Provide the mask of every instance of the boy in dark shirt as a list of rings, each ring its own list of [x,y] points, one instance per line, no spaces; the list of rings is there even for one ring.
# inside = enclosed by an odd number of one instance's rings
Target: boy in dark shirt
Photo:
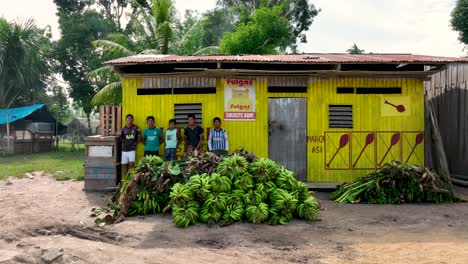
[[[188,120],[189,126],[184,130],[185,142],[185,151],[187,152],[192,151],[197,152],[201,150],[203,145],[203,129],[199,126],[196,123],[196,119],[194,114],[189,114],[188,116]]]
[[[121,163],[124,167],[124,172],[126,175],[128,171],[134,166],[135,158],[136,147],[141,138],[139,127],[133,124],[133,115],[129,114],[126,117],[127,125],[122,128],[120,136],[122,141],[122,154]]]

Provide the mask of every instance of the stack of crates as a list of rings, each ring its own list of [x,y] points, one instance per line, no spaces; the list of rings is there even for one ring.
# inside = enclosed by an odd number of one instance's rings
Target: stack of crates
[[[85,176],[84,178],[86,191],[111,191],[115,190],[119,183],[121,178],[121,139],[117,136],[99,136],[91,136],[85,138],[86,155],[85,168]]]

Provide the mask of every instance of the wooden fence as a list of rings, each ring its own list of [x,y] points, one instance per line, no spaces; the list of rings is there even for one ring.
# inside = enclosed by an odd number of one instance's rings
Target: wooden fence
[[[426,97],[431,103],[434,109],[447,158],[451,176],[468,179],[468,84],[468,64],[449,64],[447,69],[432,76],[431,81],[425,82],[425,89]]]
[[[112,136],[119,135],[121,127],[122,127],[122,110],[121,106],[100,106],[99,110],[100,120],[100,130],[102,135],[105,136]]]

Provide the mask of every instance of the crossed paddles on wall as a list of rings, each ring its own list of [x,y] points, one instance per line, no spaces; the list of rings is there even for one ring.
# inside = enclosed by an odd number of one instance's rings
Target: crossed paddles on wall
[[[356,169],[354,170],[374,169],[379,167],[386,163],[394,160],[406,163],[412,163],[420,165],[424,165],[424,154],[418,149],[423,149],[424,136],[424,132],[420,131],[384,131],[328,132],[325,132],[324,150],[325,160],[325,169],[330,170],[343,170]]]

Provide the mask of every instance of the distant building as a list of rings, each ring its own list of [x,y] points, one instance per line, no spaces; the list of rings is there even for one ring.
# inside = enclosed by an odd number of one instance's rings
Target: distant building
[[[17,153],[28,153],[50,151],[52,150],[53,146],[54,137],[57,132],[60,135],[65,132],[66,126],[59,123],[57,128],[57,122],[53,115],[43,103],[34,105],[16,108],[0,109],[0,153],[6,153],[10,154]]]

